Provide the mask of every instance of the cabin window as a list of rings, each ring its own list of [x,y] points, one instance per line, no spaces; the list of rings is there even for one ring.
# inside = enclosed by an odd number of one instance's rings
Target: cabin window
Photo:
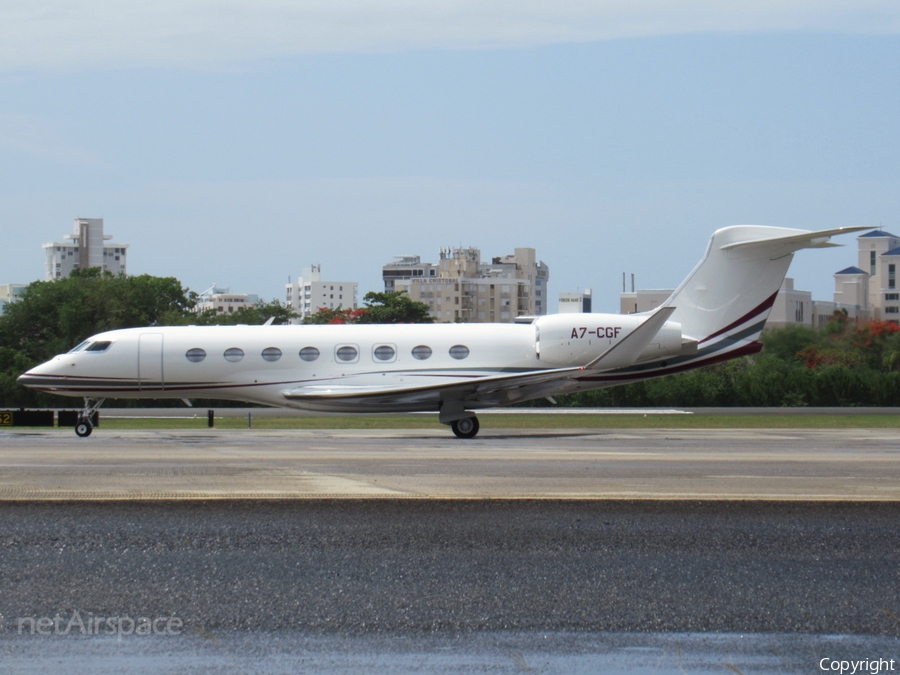
[[[373,351],[374,358],[378,361],[386,362],[391,361],[395,358],[396,352],[392,346],[388,345],[378,345]]]
[[[278,348],[274,347],[270,347],[262,350],[262,358],[267,361],[274,362],[280,359],[282,355],[282,351]]]
[[[98,341],[91,344],[85,351],[90,352],[103,352],[109,349],[112,343],[111,341]]]
[[[318,349],[314,347],[305,347],[299,351],[299,355],[301,359],[308,362],[315,361],[319,357],[320,353]]]
[[[206,352],[201,348],[192,348],[187,351],[185,355],[186,359],[191,362],[198,363],[202,361],[206,358]]]
[[[347,363],[356,361],[358,358],[358,350],[355,346],[345,345],[337,348],[335,353],[338,360]]]
[[[224,357],[227,361],[232,362],[239,362],[244,356],[244,351],[239,348],[228,348],[224,353]]]
[[[413,348],[412,353],[413,357],[419,360],[426,360],[432,356],[432,349],[429,347],[424,345],[420,345]]]
[[[467,346],[461,345],[456,345],[450,348],[449,353],[452,358],[460,360],[466,358],[469,354],[469,350]]]

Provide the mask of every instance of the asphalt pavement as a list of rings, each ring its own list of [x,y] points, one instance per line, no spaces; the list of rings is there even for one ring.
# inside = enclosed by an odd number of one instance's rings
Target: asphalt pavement
[[[656,502],[453,500],[388,500],[246,501],[226,502],[0,503],[0,611],[7,632],[15,630],[17,617],[80,613],[98,616],[178,616],[191,630],[266,631],[286,629],[318,632],[373,633],[467,632],[487,630],[842,633],[896,635],[900,626],[900,505],[889,503]]]

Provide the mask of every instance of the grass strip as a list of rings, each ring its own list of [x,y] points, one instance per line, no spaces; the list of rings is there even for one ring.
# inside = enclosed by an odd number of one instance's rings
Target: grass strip
[[[900,416],[888,415],[751,415],[744,416],[706,415],[598,415],[584,414],[556,415],[514,415],[492,414],[479,417],[482,429],[571,429],[576,428],[625,429],[781,429],[900,428]],[[253,429],[446,429],[437,420],[437,415],[349,415],[321,417],[259,417],[252,420]],[[102,418],[101,428],[122,430],[163,429],[199,429],[207,427],[207,420],[205,416],[194,418],[164,419],[130,419]],[[219,429],[240,429],[249,427],[246,417],[215,418],[215,426]]]

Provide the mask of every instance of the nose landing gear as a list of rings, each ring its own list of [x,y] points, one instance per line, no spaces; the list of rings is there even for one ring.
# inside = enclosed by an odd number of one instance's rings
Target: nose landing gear
[[[93,423],[94,415],[106,399],[93,399],[85,398],[83,408],[79,415],[77,424],[75,426],[75,432],[78,437],[85,438],[91,435],[93,428]]]

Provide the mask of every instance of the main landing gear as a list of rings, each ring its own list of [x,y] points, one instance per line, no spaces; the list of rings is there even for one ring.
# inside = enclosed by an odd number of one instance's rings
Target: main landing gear
[[[454,434],[459,438],[467,439],[474,438],[478,433],[480,426],[477,417],[473,415],[451,422],[451,427]]]
[[[78,421],[75,426],[75,432],[78,437],[85,438],[91,435],[93,428],[92,418],[103,403],[105,399],[95,399],[84,398],[84,406],[82,410],[79,414]]]

